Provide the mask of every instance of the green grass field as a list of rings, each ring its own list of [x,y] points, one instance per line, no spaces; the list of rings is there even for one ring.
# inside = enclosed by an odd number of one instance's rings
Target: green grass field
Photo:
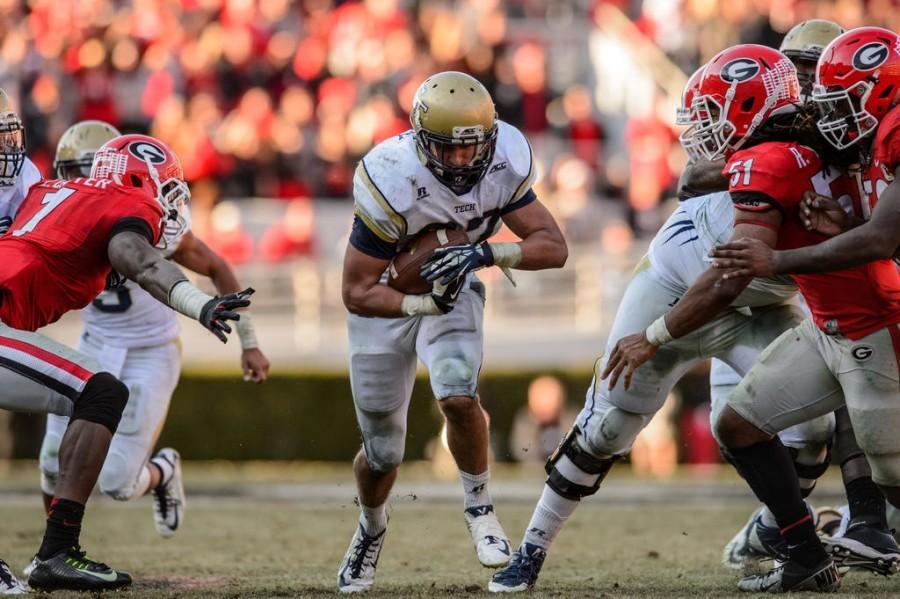
[[[132,572],[136,580],[133,589],[116,597],[316,597],[336,595],[335,572],[355,526],[358,510],[351,504],[297,505],[290,502],[202,499],[192,502],[186,528],[173,540],[157,538],[151,520],[149,499],[125,504],[92,500],[82,540],[90,555]],[[751,505],[668,506],[604,506],[600,497],[581,507],[552,549],[538,586],[530,597],[636,597],[649,598],[696,597],[747,597],[734,592],[735,574],[718,566],[721,547],[745,519]],[[464,525],[459,504],[431,504],[407,499],[395,502],[375,590],[370,597],[485,597],[490,572],[479,566]],[[20,568],[28,562],[39,541],[43,526],[38,506],[20,498],[0,502],[4,559]],[[860,572],[845,577],[842,597],[900,596],[900,581]],[[529,504],[498,505],[499,515],[514,542],[518,542],[531,510]],[[53,597],[71,596],[54,592]]]

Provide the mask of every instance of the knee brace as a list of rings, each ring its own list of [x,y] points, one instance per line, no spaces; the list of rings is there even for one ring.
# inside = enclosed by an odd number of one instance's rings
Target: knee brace
[[[433,392],[438,400],[442,400],[446,398],[455,396],[474,397],[477,389],[477,365],[473,364],[462,355],[452,355],[437,359],[430,365],[429,374]]]
[[[100,372],[91,377],[74,404],[71,420],[84,420],[103,425],[114,434],[117,428],[128,399],[129,392],[127,386],[111,374],[107,372]]]
[[[556,450],[550,457],[545,466],[548,477],[545,483],[559,495],[571,500],[579,500],[584,497],[592,495],[597,492],[601,483],[615,463],[621,456],[616,455],[604,458],[596,457],[581,447],[577,440],[581,432],[576,424],[566,435]]]

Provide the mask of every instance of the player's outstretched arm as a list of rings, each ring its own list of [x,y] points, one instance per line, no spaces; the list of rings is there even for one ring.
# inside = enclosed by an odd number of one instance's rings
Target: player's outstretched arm
[[[687,198],[728,190],[728,180],[722,173],[725,165],[724,161],[711,162],[701,158],[693,162],[687,164],[683,170],[678,182],[678,192],[680,198]]]
[[[226,320],[238,321],[241,317],[233,310],[250,305],[249,295],[254,291],[249,289],[242,292],[219,297],[212,297],[204,293],[191,284],[179,267],[164,258],[141,234],[127,230],[116,234],[109,240],[108,253],[111,266],[118,272],[137,283],[157,300],[198,321],[223,341],[227,341],[226,334],[232,331]]]
[[[220,256],[192,232],[188,231],[182,237],[172,257],[175,262],[192,271],[210,278],[218,293],[223,295],[240,291],[241,287],[233,270],[226,260]],[[270,368],[270,362],[260,349],[252,322],[247,312],[241,312],[241,318],[236,324],[236,330],[242,348],[241,365],[245,381],[265,382]]]
[[[629,389],[633,372],[655,354],[659,346],[688,334],[714,319],[719,313],[733,303],[751,281],[752,277],[735,278],[724,280],[720,271],[710,267],[694,282],[685,294],[671,310],[652,323],[645,331],[624,337],[617,342],[600,378],[609,378],[609,389],[614,388],[620,376],[624,376],[624,388]],[[781,213],[774,209],[761,213],[749,212],[735,209],[735,226],[732,238],[753,238],[770,247],[774,246],[777,241],[777,230],[781,222]]]
[[[715,248],[710,255],[716,259],[715,267],[726,270],[725,278],[735,278],[748,275],[758,275],[825,272],[849,268],[880,259],[900,258],[900,181],[900,167],[897,168],[894,180],[882,193],[868,222],[816,245],[784,251],[775,251],[748,240],[740,240]]]

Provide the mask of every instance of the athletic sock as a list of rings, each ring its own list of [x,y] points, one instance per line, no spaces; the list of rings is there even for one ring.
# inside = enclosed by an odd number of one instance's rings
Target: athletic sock
[[[151,477],[150,464],[148,463],[142,467],[137,479],[134,490],[131,496],[132,498],[140,497],[148,493],[150,490]],[[162,481],[162,475],[160,479]]]
[[[387,523],[386,503],[376,507],[368,507],[360,503],[361,512],[360,517],[360,522],[368,535],[376,536],[386,529]]]
[[[150,459],[149,464],[156,467],[159,471],[161,476],[160,481],[156,488],[166,485],[171,479],[174,474],[174,465],[168,459],[160,455],[158,455]]]
[[[848,482],[845,487],[848,500],[851,521],[862,521],[872,526],[882,529],[887,529],[886,508],[885,499],[881,491],[870,477],[861,477]]]
[[[793,462],[789,451],[777,437],[743,448],[728,450],[733,462],[756,495],[771,511],[789,545],[790,558],[803,565],[811,566],[817,564],[827,556],[817,536],[813,521],[802,498]]]
[[[37,555],[39,559],[46,560],[61,552],[70,548],[79,546],[80,533],[85,507],[81,504],[71,500],[53,498],[48,513],[47,523],[42,544]]]
[[[581,501],[564,498],[547,485],[545,485],[541,496],[530,521],[522,542],[539,546],[546,550],[557,536],[565,523],[578,506]]]
[[[490,469],[480,474],[475,475],[459,470],[459,475],[462,482],[464,493],[464,508],[466,509],[493,504],[488,489],[488,485],[490,478]]]

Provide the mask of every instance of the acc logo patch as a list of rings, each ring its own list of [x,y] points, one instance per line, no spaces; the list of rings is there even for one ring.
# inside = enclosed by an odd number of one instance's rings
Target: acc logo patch
[[[872,70],[876,68],[886,61],[889,55],[889,50],[888,46],[880,42],[871,42],[857,49],[852,58],[852,63],[855,68],[865,71]]]
[[[869,359],[874,354],[874,350],[872,347],[864,345],[860,345],[855,347],[851,351],[851,353],[854,358],[859,361],[865,361]]]
[[[749,80],[758,74],[760,68],[757,62],[748,58],[738,58],[728,63],[722,67],[720,76],[724,81],[731,82],[741,82]]]
[[[128,149],[129,153],[141,160],[148,160],[152,164],[163,164],[166,160],[166,154],[161,148],[149,142],[143,141],[140,141],[129,144]]]

